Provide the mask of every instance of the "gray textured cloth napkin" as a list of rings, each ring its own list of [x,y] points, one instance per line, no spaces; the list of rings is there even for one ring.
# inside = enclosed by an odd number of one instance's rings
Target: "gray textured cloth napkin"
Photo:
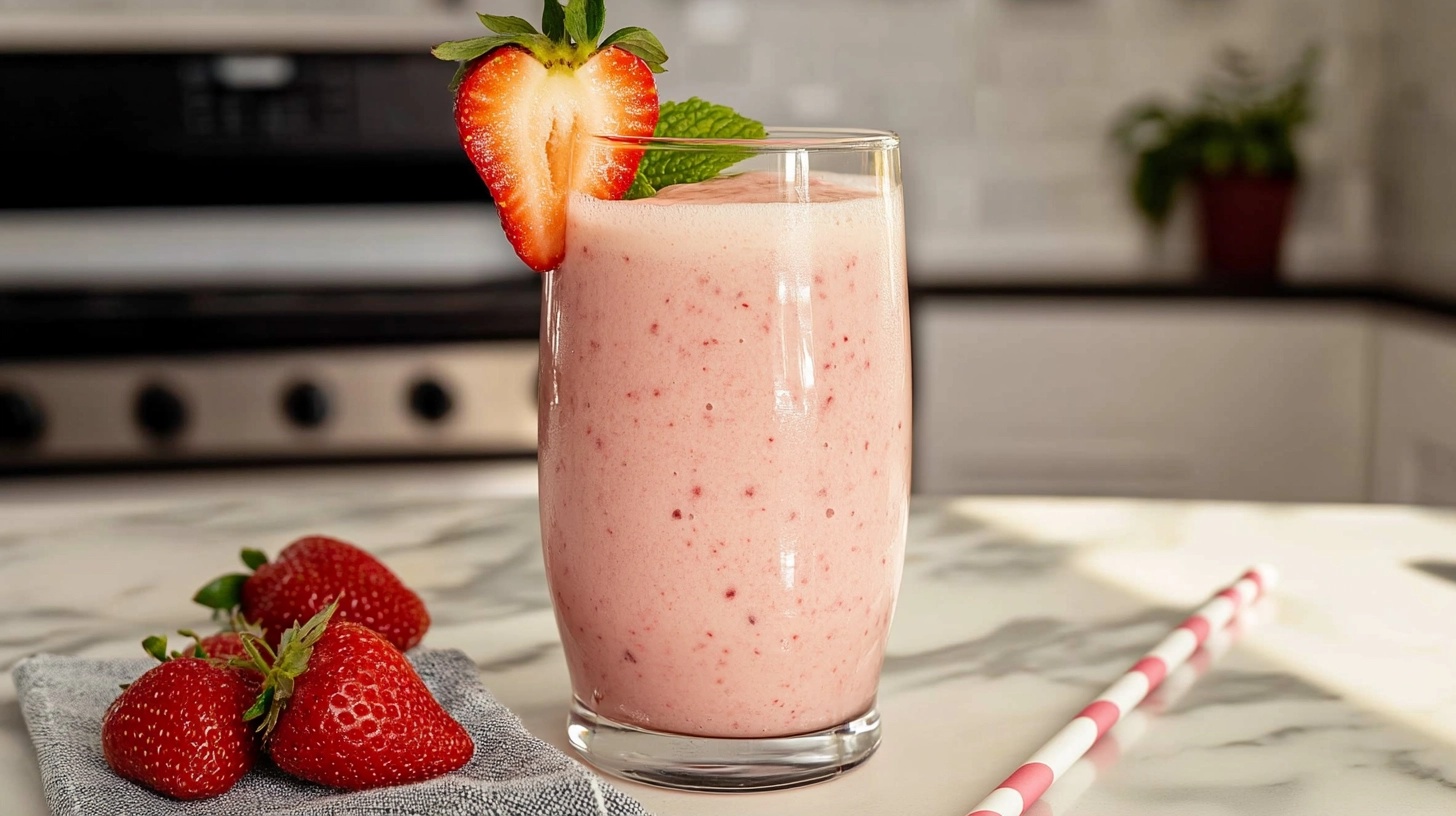
[[[451,816],[648,816],[644,807],[526,730],[518,719],[480,684],[474,664],[460,651],[415,649],[408,656],[438,700],[469,732],[477,747],[471,762],[454,774],[412,785],[347,793],[288,778],[265,761],[225,795],[207,800],[179,803],[116,776],[105,763],[100,746],[100,722],[122,683],[132,681],[155,662],[145,659],[101,660],[41,654],[21,662],[14,670],[22,711],[35,745],[47,802],[56,816]]]

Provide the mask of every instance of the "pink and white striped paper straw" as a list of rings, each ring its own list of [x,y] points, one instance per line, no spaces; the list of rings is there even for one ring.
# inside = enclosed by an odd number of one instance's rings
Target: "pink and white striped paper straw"
[[[1029,805],[1025,816],[1063,816],[1072,812],[1081,796],[1109,769],[1120,761],[1126,752],[1136,745],[1149,729],[1151,721],[1175,705],[1230,647],[1242,633],[1246,625],[1257,625],[1259,619],[1250,611],[1258,606],[1252,605],[1239,613],[1224,629],[1211,632],[1204,644],[1180,667],[1170,672],[1164,682],[1138,707],[1127,713],[1069,769],[1058,777],[1038,801]]]
[[[1277,580],[1277,572],[1270,566],[1258,565],[1249,569],[1234,583],[1218,593],[1185,620],[1035,753],[970,812],[968,816],[1023,816],[1052,783],[1077,762],[1125,713],[1133,710],[1174,670],[1183,664],[1213,632],[1221,630],[1241,611],[1272,590]]]

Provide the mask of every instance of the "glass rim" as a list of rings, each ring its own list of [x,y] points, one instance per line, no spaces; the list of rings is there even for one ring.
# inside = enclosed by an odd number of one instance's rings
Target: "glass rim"
[[[899,148],[900,138],[896,132],[870,129],[844,128],[767,127],[767,136],[762,139],[684,138],[674,137],[643,137],[607,134],[586,134],[581,137],[611,146],[677,150],[710,150],[724,148],[742,149],[758,154],[809,152],[828,152],[883,151]]]

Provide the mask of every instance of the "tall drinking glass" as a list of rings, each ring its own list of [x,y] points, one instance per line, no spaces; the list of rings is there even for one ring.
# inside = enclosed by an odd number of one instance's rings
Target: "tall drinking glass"
[[[653,784],[701,790],[758,790],[806,784],[833,776],[868,759],[880,742],[876,692],[902,568],[909,488],[911,399],[902,195],[897,136],[884,132],[778,130],[760,142],[586,136],[577,141],[575,165],[587,168],[646,152],[686,163],[727,152],[742,160],[713,181],[668,187],[650,199],[610,202],[579,195],[569,202],[566,260],[546,277],[541,341],[540,446],[541,525],[547,573],[574,694],[568,738],[587,760],[606,771]]]

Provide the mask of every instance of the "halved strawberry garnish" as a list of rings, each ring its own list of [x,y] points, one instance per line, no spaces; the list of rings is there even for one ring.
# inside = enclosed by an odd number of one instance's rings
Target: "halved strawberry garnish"
[[[565,255],[566,205],[570,193],[582,193],[604,199],[618,199],[631,187],[642,151],[600,148],[573,152],[573,143],[581,133],[650,137],[657,123],[659,106],[653,75],[667,58],[656,38],[644,29],[629,26],[598,42],[604,20],[603,0],[572,0],[563,8],[557,0],[546,0],[542,34],[520,17],[478,16],[497,36],[441,44],[432,51],[438,58],[462,61],[456,80],[455,118],[462,145],[493,197],[506,233],[521,259],[540,273],[555,268]]]

